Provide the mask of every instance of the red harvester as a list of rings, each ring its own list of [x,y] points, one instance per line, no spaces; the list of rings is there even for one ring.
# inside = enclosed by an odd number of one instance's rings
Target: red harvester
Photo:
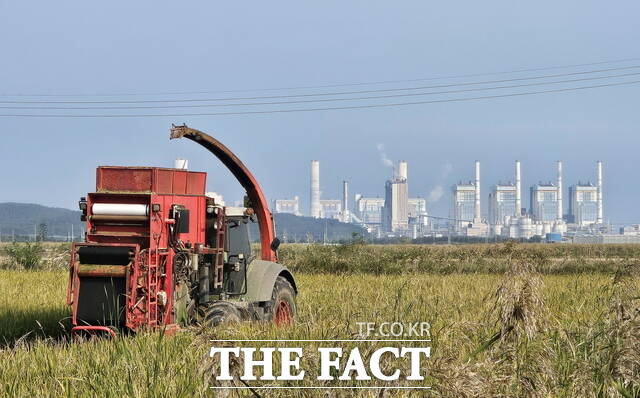
[[[206,193],[206,173],[156,167],[101,167],[97,168],[96,191],[81,199],[79,205],[86,223],[86,242],[72,245],[67,302],[72,308],[72,334],[102,332],[114,335],[119,331],[135,331],[145,328],[160,328],[169,331],[197,322],[216,325],[224,321],[255,320],[270,320],[282,325],[292,322],[296,314],[296,283],[289,270],[277,263],[277,250],[279,243],[264,193],[252,174],[230,150],[209,135],[184,125],[171,127],[171,138],[188,138],[202,145],[217,157],[239,181],[247,193],[246,207],[224,207]],[[249,225],[256,220],[260,233],[260,255],[253,254],[249,236]]]

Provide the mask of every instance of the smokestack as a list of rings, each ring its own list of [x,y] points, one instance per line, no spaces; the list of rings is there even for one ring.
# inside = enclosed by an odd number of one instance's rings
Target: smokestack
[[[562,221],[563,217],[563,198],[562,175],[562,161],[558,160],[557,163],[557,215],[556,217],[558,221]]]
[[[310,216],[316,218],[320,218],[321,213],[320,202],[320,170],[319,161],[315,160],[311,160],[311,173],[310,206]]]
[[[398,173],[397,178],[407,180],[408,174],[408,166],[406,161],[403,160],[399,162],[398,167]]]
[[[522,210],[521,189],[521,173],[520,162],[518,159],[515,164],[515,175],[516,193],[516,197],[515,202],[516,212],[515,216],[517,217],[521,215]]]
[[[481,220],[481,216],[480,193],[480,162],[476,160],[475,163],[475,201],[474,218],[474,222],[479,223]]]
[[[602,161],[597,161],[597,224],[603,224],[603,187],[602,166]]]
[[[345,181],[343,181],[343,196],[342,200],[343,222],[347,223],[351,220],[349,220],[348,198],[348,183],[345,179]]]

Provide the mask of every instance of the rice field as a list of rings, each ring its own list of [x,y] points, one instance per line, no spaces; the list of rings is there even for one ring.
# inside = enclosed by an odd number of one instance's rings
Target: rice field
[[[634,271],[633,254],[626,256],[614,247],[600,255],[577,253],[575,257],[603,259],[614,265],[599,272],[538,272],[540,263],[530,254],[499,252],[482,260],[496,264],[508,261],[501,270],[475,272],[465,271],[429,272],[418,269],[407,270],[405,261],[387,265],[401,273],[359,269],[336,272],[340,266],[329,262],[342,251],[365,258],[351,257],[352,264],[366,264],[368,250],[389,258],[407,256],[402,246],[347,248],[284,247],[298,253],[282,252],[282,258],[301,260],[296,275],[300,291],[298,321],[287,329],[259,323],[242,323],[219,328],[189,329],[172,336],[151,332],[126,337],[70,343],[67,338],[66,273],[63,269],[32,271],[0,269],[0,397],[118,397],[301,396],[360,396],[383,397],[410,396],[461,397],[591,397],[640,396],[640,287],[640,281]],[[301,366],[307,373],[304,381],[248,382],[250,387],[271,386],[380,386],[373,390],[293,390],[271,389],[212,390],[208,387],[245,386],[235,381],[223,384],[212,377],[220,363],[207,355],[214,339],[283,339],[328,340],[361,338],[357,322],[394,322],[430,322],[431,357],[423,363],[427,379],[419,382],[318,381],[318,342],[294,343],[304,349]],[[357,346],[366,362],[376,348],[400,343],[362,342],[330,343],[347,351]],[[446,256],[480,262],[471,253],[482,248],[460,247],[439,248]],[[323,268],[311,271],[309,250],[325,250]],[[381,365],[388,373],[397,366],[406,375],[408,364],[387,359]],[[408,385],[432,388],[428,390],[410,391],[390,388]],[[423,246],[408,252],[414,257],[430,255]],[[270,342],[237,343],[231,345],[269,346]],[[559,258],[557,252],[544,260]],[[242,370],[235,365],[233,375]]]

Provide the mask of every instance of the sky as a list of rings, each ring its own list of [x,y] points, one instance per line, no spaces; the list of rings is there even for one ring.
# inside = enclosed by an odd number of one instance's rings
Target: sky
[[[638,58],[640,3],[632,1],[610,2],[585,1],[491,2],[360,1],[184,2],[150,1],[122,2],[19,2],[0,0],[0,100],[123,100],[261,96],[432,85],[640,65],[640,61],[512,75],[497,75],[375,85],[274,91],[243,91],[259,89],[433,78]],[[349,180],[351,195],[384,196],[384,182],[392,175],[382,158],[408,161],[410,196],[429,197],[428,210],[432,215],[448,216],[451,184],[473,178],[474,160],[482,162],[483,213],[487,211],[486,197],[492,184],[513,179],[513,161],[521,159],[524,205],[528,206],[528,186],[555,179],[555,160],[564,160],[564,187],[579,181],[595,180],[595,160],[604,161],[604,214],[609,222],[640,222],[640,185],[637,180],[640,84],[473,101],[348,110],[238,115],[119,118],[45,118],[0,116],[0,202],[26,202],[75,209],[78,198],[94,189],[95,168],[100,165],[172,166],[174,158],[188,158],[192,170],[208,171],[208,189],[222,193],[229,202],[241,197],[241,188],[208,152],[189,141],[168,141],[170,125],[184,123],[214,135],[234,151],[258,177],[269,199],[300,196],[302,210],[308,212],[310,159],[320,160],[322,198],[340,198],[342,180]],[[199,108],[138,111],[159,114],[221,111]],[[209,91],[207,95],[167,94],[163,96],[145,96],[140,94]],[[296,108],[346,105],[341,103],[291,105]],[[44,112],[2,109],[0,114]],[[457,97],[488,95],[470,92]]]

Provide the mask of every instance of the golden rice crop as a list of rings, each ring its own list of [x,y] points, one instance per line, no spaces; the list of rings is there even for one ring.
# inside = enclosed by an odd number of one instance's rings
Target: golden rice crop
[[[585,397],[640,396],[640,366],[638,345],[640,280],[630,268],[604,273],[545,274],[538,272],[537,251],[555,250],[542,248],[523,254],[504,247],[473,247],[429,249],[420,247],[403,255],[404,246],[324,249],[285,246],[303,253],[282,253],[286,261],[308,255],[304,250],[323,250],[329,260],[340,253],[354,256],[353,262],[370,260],[369,251],[393,259],[434,257],[476,262],[474,254],[495,250],[494,257],[507,261],[504,272],[451,273],[401,272],[393,274],[363,272],[319,273],[298,272],[299,318],[293,327],[281,328],[259,323],[242,323],[215,329],[189,329],[171,337],[154,332],[71,344],[66,338],[68,310],[64,304],[67,274],[62,270],[36,271],[0,270],[0,396],[15,397],[98,397],[180,397],[219,396],[220,391],[213,392],[207,387],[216,384],[211,372],[218,364],[207,356],[212,339],[306,339],[358,339],[357,322],[430,322],[432,356],[426,363],[427,380],[412,385],[432,386],[427,396],[448,397]],[[305,349],[302,366],[309,374],[303,382],[272,382],[276,385],[317,385],[317,342],[292,343]],[[267,397],[304,396],[353,396],[357,390],[340,391],[280,390],[259,389],[255,392]],[[626,248],[593,248],[582,258],[623,258],[630,264],[633,254],[624,255]],[[397,343],[351,342],[332,344],[347,349],[358,347],[367,359],[375,348]],[[421,396],[385,388],[357,393],[364,397]],[[253,396],[249,390],[227,391],[228,396]],[[270,346],[269,342],[237,343],[233,345]],[[360,380],[347,385],[374,385]],[[383,368],[389,369],[394,362],[383,362]],[[251,386],[260,386],[267,382],[249,382]],[[397,381],[387,386],[403,385]],[[489,256],[482,261],[494,262]]]

